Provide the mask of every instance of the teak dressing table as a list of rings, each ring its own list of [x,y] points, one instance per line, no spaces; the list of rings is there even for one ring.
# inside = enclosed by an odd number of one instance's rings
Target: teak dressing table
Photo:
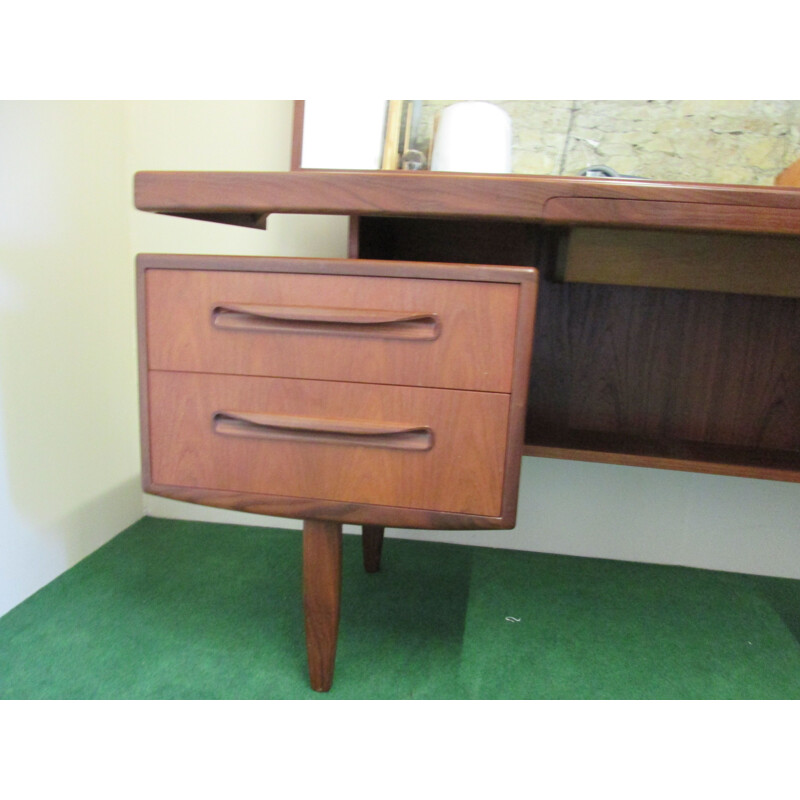
[[[384,527],[501,528],[514,527],[521,454],[794,481],[800,480],[800,190],[599,179],[400,172],[295,171],[286,173],[142,172],[135,176],[135,203],[143,211],[263,228],[271,213],[333,214],[351,217],[349,258],[335,260],[150,254],[138,256],[144,490],[190,502],[302,519],[306,630],[311,686],[325,692],[332,682],[339,612],[342,523],[362,524],[365,568],[377,571]]]

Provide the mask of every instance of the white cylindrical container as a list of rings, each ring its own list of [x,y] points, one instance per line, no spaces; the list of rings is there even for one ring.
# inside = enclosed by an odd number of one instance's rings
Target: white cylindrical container
[[[477,101],[468,101],[453,104],[442,111],[436,128],[430,170],[437,171],[491,173],[511,173],[512,132],[511,119],[507,112],[492,103]]]

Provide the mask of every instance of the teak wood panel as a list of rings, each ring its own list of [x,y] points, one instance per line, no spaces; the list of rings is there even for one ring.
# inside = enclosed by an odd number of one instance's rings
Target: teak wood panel
[[[650,199],[644,200],[623,198],[551,197],[544,204],[543,218],[551,223],[578,224],[669,229],[722,230],[753,232],[763,231],[791,234],[800,231],[800,214],[797,208],[771,206],[747,205],[745,197],[739,204],[709,203],[680,200],[680,194],[675,198],[662,200]]]
[[[332,685],[340,616],[342,573],[342,528],[340,523],[305,520],[303,528],[303,599],[308,667],[310,684],[315,691],[328,691]]]
[[[704,291],[680,291],[547,281],[540,282],[524,452],[529,455],[597,461],[784,480],[800,480],[799,413],[800,299],[719,294],[707,283]],[[642,281],[685,280],[698,289],[697,280],[736,281],[741,289],[763,289],[764,273],[780,274],[786,288],[796,240],[783,237],[590,229],[579,252],[591,260],[591,239],[619,245],[619,263],[610,245],[598,265],[575,258],[572,263],[581,279],[606,270],[627,271],[629,254]],[[556,276],[564,274],[547,255],[555,252],[549,230],[506,223],[481,223],[455,237],[456,222],[362,217],[359,221],[359,252],[372,258],[469,260],[473,251],[484,257],[492,246],[523,263],[535,263]],[[732,267],[720,255],[711,264],[702,258],[722,242],[731,256]],[[718,272],[714,277],[687,274],[688,266]],[[740,254],[734,246],[746,240]],[[478,242],[471,231],[480,228]]]
[[[582,430],[555,430],[550,432],[540,429],[535,432],[535,440],[524,447],[525,455],[624,465],[794,482],[800,482],[800,451],[772,450],[750,447],[712,444],[673,439],[649,439],[640,436]]]
[[[699,184],[557,176],[508,175],[483,175],[383,170],[374,172],[299,171],[284,173],[184,172],[140,172],[135,175],[135,205],[142,210],[263,227],[269,213],[369,215],[551,222],[566,225],[595,224],[615,226],[796,234],[800,231],[800,191],[785,188]]]
[[[498,517],[502,506],[510,396],[496,393],[340,383],[316,380],[281,379],[152,371],[149,375],[149,431],[150,477],[153,484],[216,490],[309,498],[349,503],[372,504]],[[433,443],[428,449],[397,448],[313,440],[303,435],[297,440],[215,432],[214,417],[221,413],[241,416],[262,414],[330,421],[335,428],[374,424],[430,429]]]
[[[561,277],[566,281],[777,296],[800,297],[800,237],[770,237],[757,235],[576,228],[564,240],[565,250]]]
[[[622,442],[633,436],[656,442],[696,442],[773,451],[800,452],[800,300],[718,293],[546,282],[540,285],[536,342],[531,373],[527,442],[554,444],[560,434],[567,442],[577,430],[620,435]]]
[[[511,386],[519,290],[514,284],[336,275],[205,271],[201,270],[146,270],[146,289],[148,355],[150,368],[156,369],[322,379],[510,392]],[[240,323],[242,327],[219,327],[225,320],[218,309],[260,312],[269,306],[289,317],[309,317],[310,323],[279,322],[268,328],[258,318]],[[347,323],[349,318],[373,312],[394,311],[401,322],[369,326]],[[426,318],[409,324],[422,326],[419,333],[406,333],[402,316]],[[345,320],[345,324],[313,324],[314,315]]]
[[[360,217],[352,227],[357,237],[357,242],[352,254],[364,259],[397,259],[407,262],[455,262],[492,265],[515,265],[542,268],[542,235],[540,226],[528,223],[471,220],[467,223],[461,220],[443,220],[372,217]]]
[[[509,529],[515,527],[517,507],[517,490],[504,490],[504,503],[502,516],[488,516],[400,507],[321,500],[313,497],[296,497],[156,484],[145,479],[143,486],[147,493],[191,503],[238,511],[306,520],[318,519],[354,524],[434,530],[490,530]]]

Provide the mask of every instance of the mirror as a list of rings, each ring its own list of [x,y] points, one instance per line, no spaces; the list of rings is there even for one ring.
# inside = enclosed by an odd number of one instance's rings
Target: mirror
[[[610,174],[665,181],[758,185],[774,185],[777,176],[800,157],[800,100],[489,100],[510,114],[512,122],[512,172],[516,174],[554,175],[578,175],[594,168],[607,169]],[[308,113],[304,114],[304,101],[297,102],[293,168],[340,169],[379,169],[385,162],[385,149],[396,144],[398,165],[404,152],[415,151],[409,165],[418,166],[421,154],[424,169],[430,164],[437,114],[457,100],[380,101],[376,112],[375,101],[327,101],[327,112],[318,101],[308,101]],[[318,144],[311,161],[304,159],[305,138]],[[363,157],[367,150],[371,153],[365,167]]]

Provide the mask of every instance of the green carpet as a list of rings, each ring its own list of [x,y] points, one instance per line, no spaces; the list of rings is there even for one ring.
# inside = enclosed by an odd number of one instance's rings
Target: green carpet
[[[144,518],[0,619],[0,699],[717,699],[800,699],[800,581],[444,544],[386,539],[382,572],[371,576],[362,571],[359,537],[345,535],[342,613],[334,688],[327,696],[311,692],[307,683],[301,597],[301,532]]]

